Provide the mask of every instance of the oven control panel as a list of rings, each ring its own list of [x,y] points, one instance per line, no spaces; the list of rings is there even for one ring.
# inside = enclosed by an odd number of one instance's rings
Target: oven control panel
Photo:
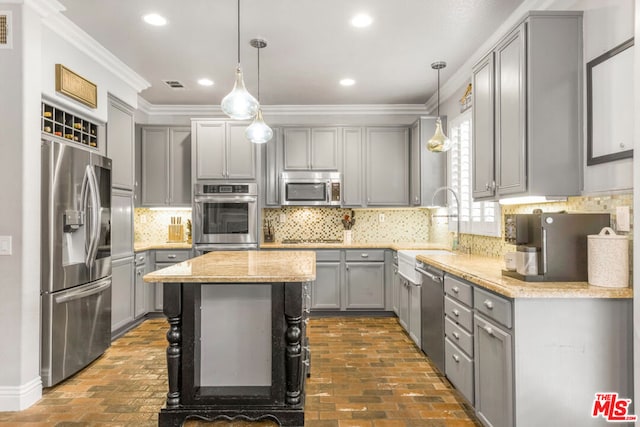
[[[199,183],[195,185],[195,195],[223,195],[227,194],[232,195],[253,195],[257,194],[256,183],[242,183],[234,184],[230,183],[226,184],[209,184]]]

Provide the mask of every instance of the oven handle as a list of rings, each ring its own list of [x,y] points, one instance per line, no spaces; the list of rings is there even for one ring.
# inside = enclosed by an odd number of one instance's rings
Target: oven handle
[[[257,196],[225,196],[221,197],[215,196],[195,196],[194,201],[196,203],[219,202],[223,202],[227,203],[232,202],[245,203],[243,202],[252,203],[257,203]]]

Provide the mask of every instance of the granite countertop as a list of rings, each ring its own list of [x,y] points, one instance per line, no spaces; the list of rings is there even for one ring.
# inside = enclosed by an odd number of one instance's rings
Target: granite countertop
[[[140,252],[148,250],[163,249],[192,249],[192,244],[187,242],[173,243],[163,243],[141,242],[134,242],[134,252]]]
[[[315,253],[308,251],[215,251],[150,273],[144,276],[144,282],[174,282],[178,283],[195,282],[218,283],[251,283],[274,282],[305,282],[315,280],[316,275],[315,264]]]
[[[633,288],[612,288],[592,286],[585,282],[527,282],[508,277],[503,277],[501,272],[504,267],[503,260],[499,258],[487,257],[455,253],[451,255],[418,255],[417,259],[440,269],[467,280],[472,283],[510,298],[633,298]]]
[[[345,243],[283,243],[276,242],[272,243],[261,243],[260,248],[263,249],[381,249],[404,250],[433,249],[443,249],[448,250],[449,248],[442,244],[430,243],[400,242],[381,242],[359,243],[343,244]]]

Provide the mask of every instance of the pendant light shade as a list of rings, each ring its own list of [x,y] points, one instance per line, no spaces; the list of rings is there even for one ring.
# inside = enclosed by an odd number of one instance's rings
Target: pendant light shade
[[[221,108],[223,112],[233,119],[238,120],[246,120],[255,117],[259,108],[259,103],[246,89],[243,79],[243,75],[240,62],[240,0],[237,3],[238,13],[237,18],[238,22],[237,35],[237,41],[238,53],[237,51],[238,63],[236,69],[235,83],[232,91],[224,97],[221,103]]]
[[[265,122],[262,115],[262,111],[259,105],[254,121],[245,131],[245,136],[252,142],[258,144],[266,143],[273,138],[273,131]],[[249,42],[251,46],[257,48],[258,81],[258,102],[260,98],[260,49],[261,49],[267,46],[266,40],[260,39],[253,39]]]
[[[236,80],[232,91],[224,97],[221,103],[221,108],[223,112],[233,119],[238,120],[247,120],[255,117],[259,108],[259,103],[247,90],[244,83],[242,70],[239,63],[236,69]]]
[[[447,63],[443,61],[439,61],[431,64],[432,69],[436,69],[438,71],[437,94],[437,111],[436,128],[434,134],[427,143],[427,149],[432,152],[447,152],[451,147],[451,142],[442,129],[441,119],[439,113],[439,100],[440,78],[440,69],[445,68]]]

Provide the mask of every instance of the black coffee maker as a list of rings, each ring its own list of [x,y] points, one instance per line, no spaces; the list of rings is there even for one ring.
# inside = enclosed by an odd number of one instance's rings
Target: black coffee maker
[[[587,281],[588,277],[587,260],[587,236],[599,233],[603,227],[610,227],[610,214],[592,213],[568,213],[564,212],[550,213],[544,213],[540,211],[535,211],[531,214],[517,214],[505,216],[505,242],[526,247],[521,249],[531,252],[534,247],[537,255],[537,275],[523,275],[516,272],[503,270],[503,275],[529,281]]]

